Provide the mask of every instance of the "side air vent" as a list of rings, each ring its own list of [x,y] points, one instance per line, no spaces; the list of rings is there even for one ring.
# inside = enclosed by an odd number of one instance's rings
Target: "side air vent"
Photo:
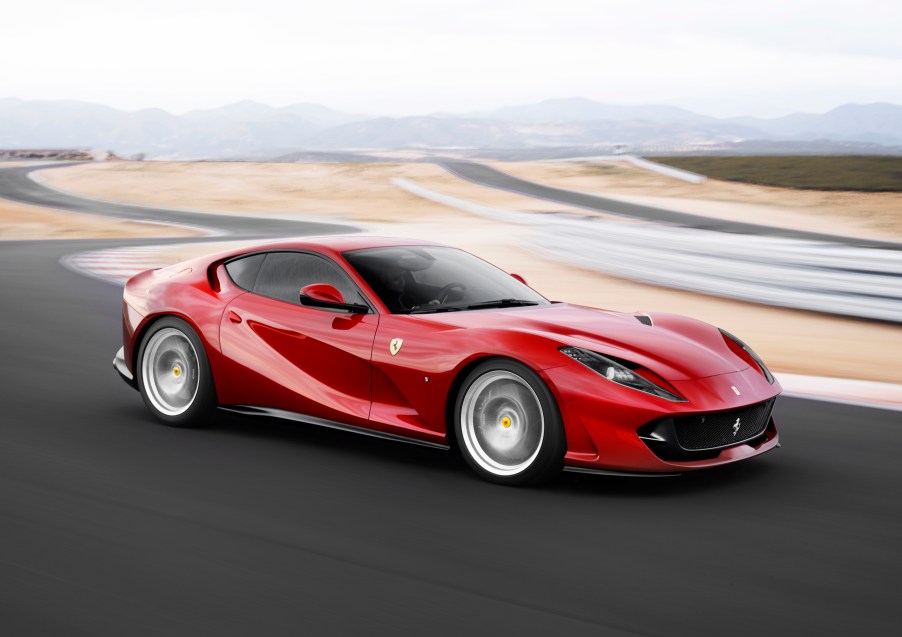
[[[652,318],[646,314],[637,314],[633,316],[639,321],[639,322],[652,327],[653,323]]]

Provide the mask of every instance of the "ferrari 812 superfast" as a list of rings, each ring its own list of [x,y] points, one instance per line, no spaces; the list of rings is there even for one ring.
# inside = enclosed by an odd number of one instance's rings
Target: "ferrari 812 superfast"
[[[781,388],[760,358],[736,336],[698,320],[667,313],[623,313],[547,300],[522,279],[459,249],[434,243],[357,235],[310,238],[269,243],[203,257],[133,276],[125,286],[122,312],[124,345],[115,356],[114,367],[140,393],[147,407],[161,422],[180,427],[208,424],[220,410],[292,420],[444,449],[456,448],[474,471],[485,479],[502,484],[528,484],[550,480],[562,470],[637,475],[677,474],[734,462],[767,452],[779,444],[771,409]]]

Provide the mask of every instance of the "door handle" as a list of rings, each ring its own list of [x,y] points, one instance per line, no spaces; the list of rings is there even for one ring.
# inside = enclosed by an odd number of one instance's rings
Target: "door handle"
[[[234,323],[241,323],[242,321],[241,317],[233,311],[229,311],[229,320]]]

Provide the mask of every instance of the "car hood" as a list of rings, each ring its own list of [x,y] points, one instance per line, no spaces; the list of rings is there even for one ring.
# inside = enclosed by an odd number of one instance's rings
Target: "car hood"
[[[561,303],[551,305],[417,315],[418,319],[462,329],[518,331],[548,338],[557,346],[567,345],[581,347],[630,361],[651,369],[666,379],[675,381],[695,379],[740,371],[749,368],[745,362],[730,351],[718,329],[708,324],[679,315],[660,313],[649,314],[653,324],[647,325],[639,321],[634,314],[609,311]]]

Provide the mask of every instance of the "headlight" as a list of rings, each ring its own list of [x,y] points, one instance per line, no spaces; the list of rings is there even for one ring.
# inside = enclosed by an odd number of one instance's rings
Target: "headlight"
[[[686,402],[685,399],[670,392],[655,384],[631,370],[622,364],[595,352],[577,347],[562,347],[558,350],[594,371],[608,380],[617,384],[674,402]]]
[[[728,341],[728,346],[730,341],[744,351],[747,356],[759,367],[766,379],[771,384],[773,384],[775,379],[769,370],[757,354],[747,345],[737,337],[722,329],[719,329],[724,338]]]

